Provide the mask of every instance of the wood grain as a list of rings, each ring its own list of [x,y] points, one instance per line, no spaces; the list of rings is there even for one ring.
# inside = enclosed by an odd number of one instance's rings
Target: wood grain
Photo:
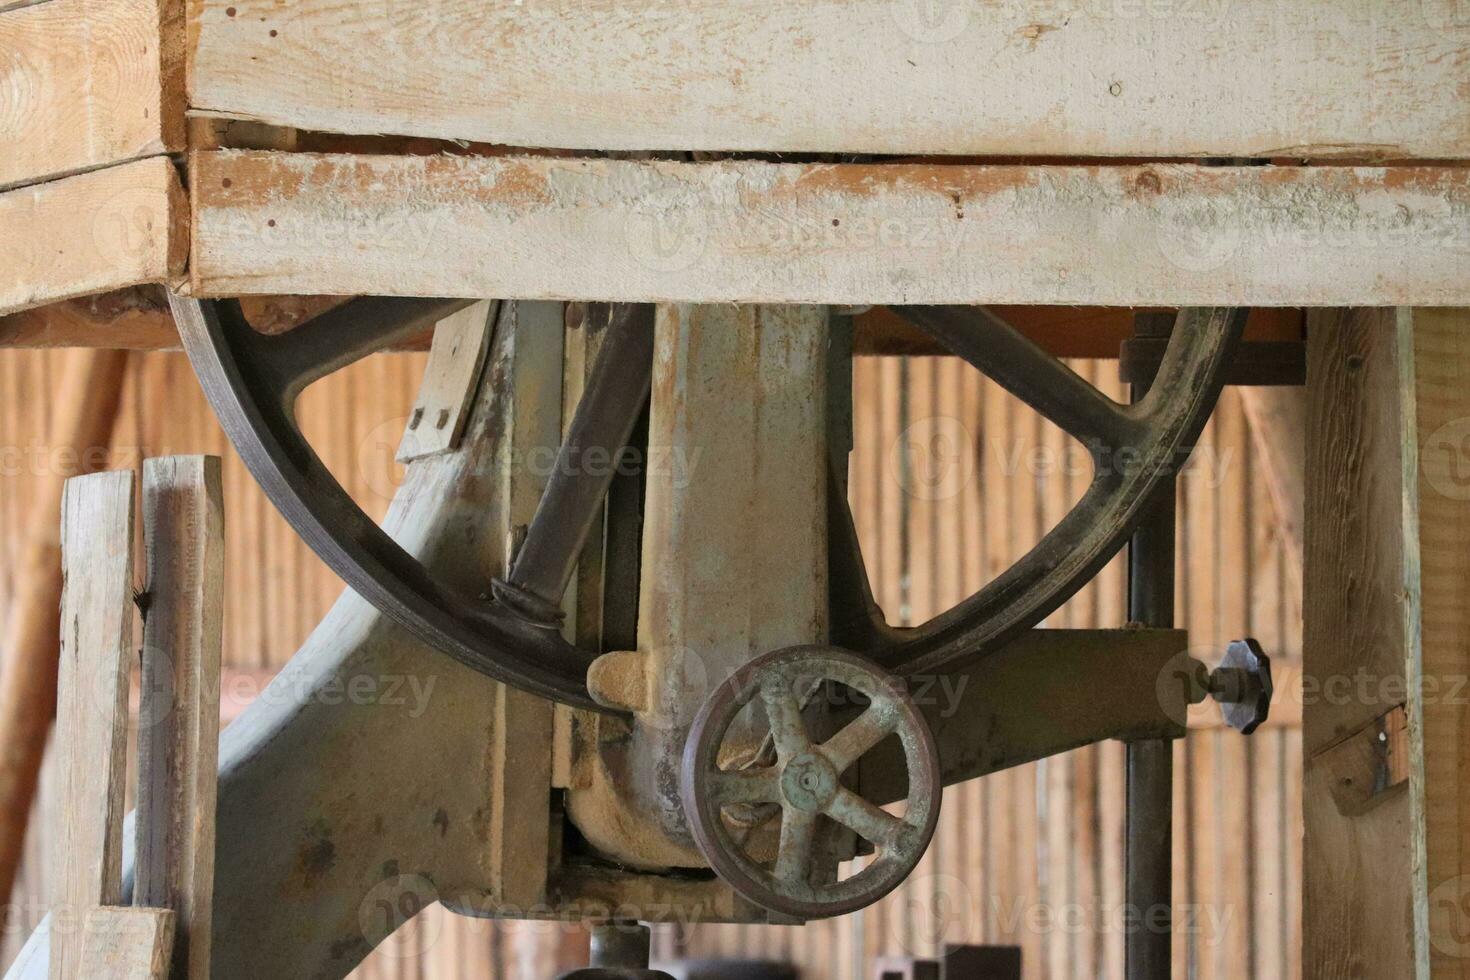
[[[64,578],[56,746],[61,755],[63,806],[55,856],[57,871],[50,966],[51,980],[72,980],[79,977],[83,916],[95,906],[122,904],[122,829],[127,731],[127,680],[131,658],[133,615],[133,524],[134,488],[132,471],[114,471],[73,478],[65,486],[62,508],[62,551]]]
[[[379,293],[632,301],[1176,305],[1450,304],[1470,301],[1470,241],[1463,216],[1470,210],[1470,171],[1451,168],[1354,168],[1143,166],[1018,166],[701,163],[535,158],[385,157],[217,150],[192,157],[193,226],[192,281],[198,295],[249,293]]]
[[[1309,318],[1307,474],[1305,524],[1304,671],[1315,692],[1304,706],[1304,974],[1311,979],[1399,977],[1427,980],[1421,749],[1410,748],[1411,779],[1391,785],[1387,766],[1364,765],[1362,744],[1376,748],[1384,718],[1397,710],[1419,714],[1416,618],[1419,532],[1412,515],[1418,494],[1412,458],[1418,439],[1413,420],[1414,359],[1410,334],[1402,332],[1398,310],[1347,310]],[[1373,789],[1356,788],[1366,778]]]
[[[0,66],[5,70],[4,100],[0,104],[0,141],[7,149],[0,157],[0,189],[183,149],[184,143],[183,68],[183,0],[55,0],[0,12]]]
[[[112,980],[165,980],[169,977],[177,914],[171,909],[128,907],[94,908],[86,917],[82,942],[79,977]]]
[[[14,516],[25,532],[14,541],[18,579],[11,594],[4,638],[5,657],[0,665],[0,894],[12,894],[48,737],[56,709],[60,640],[60,606],[63,585],[60,520],[64,482],[69,470],[53,464],[31,482],[29,510]],[[64,357],[57,373],[51,432],[54,448],[74,455],[81,473],[106,466],[107,450],[111,443],[130,355],[113,351],[74,351]]]
[[[198,33],[193,52],[191,106],[201,111],[315,130],[416,135],[532,146],[630,150],[738,150],[1068,156],[1470,156],[1470,122],[1463,110],[1470,26],[1456,0],[1303,0],[1285,6],[1266,0],[1217,4],[926,4],[912,0],[692,0],[688,2],[571,0],[521,5],[428,0],[407,11],[392,5],[365,6],[348,21],[332,0],[193,0]]]
[[[0,264],[0,314],[56,301],[146,283],[168,282],[182,276],[187,256],[187,204],[177,172],[168,158],[155,157],[0,194],[0,242],[5,242],[4,262]]]
[[[435,326],[427,365],[396,458],[400,464],[458,447],[485,361],[498,304],[490,299],[475,304],[441,321]]]
[[[1410,602],[1417,602],[1418,645],[1410,661],[1411,678],[1415,661],[1420,669],[1422,728],[1417,733],[1411,719],[1406,744],[1411,755],[1422,737],[1423,845],[1428,894],[1423,915],[1427,918],[1430,973],[1434,978],[1470,978],[1470,960],[1466,960],[1466,896],[1470,896],[1470,699],[1451,693],[1470,678],[1470,454],[1470,335],[1470,310],[1414,309],[1400,314],[1401,343],[1413,364],[1412,406],[1414,426],[1405,430],[1406,447],[1414,449],[1413,485],[1417,504],[1417,577],[1409,580]],[[1412,327],[1412,338],[1402,338],[1406,317]],[[1409,779],[1415,778],[1413,758],[1409,759]]]
[[[223,587],[223,510],[220,458],[195,455],[149,459],[144,463],[143,512],[146,549],[148,611],[145,618],[139,731],[134,904],[177,910],[178,924],[175,956],[181,978],[208,980],[214,869]]]

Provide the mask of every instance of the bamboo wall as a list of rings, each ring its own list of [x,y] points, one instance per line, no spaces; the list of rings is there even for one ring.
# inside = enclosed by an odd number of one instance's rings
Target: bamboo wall
[[[655,943],[660,955],[792,957],[816,980],[867,977],[873,955],[932,952],[946,940],[1022,945],[1028,979],[1122,977],[1123,748],[1105,743],[949,790],[934,844],[915,875],[898,892],[861,914],[797,929],[766,927],[661,928]],[[855,370],[855,434],[850,491],[876,591],[891,620],[916,623],[956,602],[1009,564],[1055,522],[1083,489],[1086,462],[1062,435],[958,362],[945,359],[861,359]],[[1177,925],[1175,977],[1269,980],[1300,977],[1300,735],[1294,728],[1268,727],[1246,740],[1200,716],[1202,727],[1176,747],[1175,897],[1185,910]],[[181,355],[135,354],[112,458],[120,467],[174,451],[224,455],[227,544],[226,663],[239,669],[269,671],[285,661],[342,588],[264,501],[218,430]],[[1299,655],[1300,617],[1239,403],[1228,393],[1181,485],[1178,616],[1205,658],[1228,640],[1250,632],[1288,660]],[[424,361],[418,354],[374,357],[310,389],[303,402],[303,426],[331,468],[371,513],[381,516],[395,485],[392,455]],[[378,980],[544,980],[578,943],[577,934],[543,924],[492,924],[434,911],[395,937],[356,976]],[[31,480],[38,467],[72,465],[48,443],[50,377],[60,355],[46,352],[0,351],[0,510],[6,547],[16,549],[34,519]],[[7,965],[50,901],[45,872],[56,787],[47,773],[1,950]],[[1124,620],[1124,572],[1117,561],[1051,619],[1051,626],[1113,626]],[[1106,390],[1121,396],[1111,362],[1078,365]],[[14,560],[0,563],[0,617],[15,591]]]

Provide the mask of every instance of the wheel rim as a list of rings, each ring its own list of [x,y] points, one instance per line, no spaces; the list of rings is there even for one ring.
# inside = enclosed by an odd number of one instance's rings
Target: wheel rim
[[[682,791],[692,833],[714,870],[744,897],[764,907],[800,918],[821,918],[851,912],[877,901],[903,881],[922,857],[937,824],[941,791],[939,759],[931,732],[901,683],[863,658],[835,648],[808,646],[784,649],[755,659],[711,693],[695,720],[682,763]],[[840,782],[843,773],[890,735],[899,738],[910,777],[905,816],[886,813]],[[777,758],[775,766],[722,770],[718,757],[727,732],[747,704],[760,699],[770,721]],[[863,695],[869,701],[862,713],[821,744],[811,741],[801,717],[800,693],[834,681]],[[728,806],[774,803],[781,807],[781,830],[777,858],[770,869],[757,861],[733,835],[722,814]],[[875,844],[876,856],[857,875],[836,881],[835,856],[820,853],[835,824]]]

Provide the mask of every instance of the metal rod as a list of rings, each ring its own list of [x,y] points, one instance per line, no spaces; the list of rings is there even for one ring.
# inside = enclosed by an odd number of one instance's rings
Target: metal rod
[[[610,309],[606,336],[571,424],[556,459],[555,467],[508,579],[523,611],[555,616],[589,530],[615,476],[619,459],[648,399],[651,385],[654,327],[652,306],[617,304]]]
[[[1173,743],[1169,740],[1152,740],[1128,743],[1126,765],[1127,779],[1125,976],[1130,980],[1170,980],[1172,957],[1172,873]],[[1149,514],[1132,537],[1129,558],[1129,619],[1150,627],[1173,627],[1175,594],[1176,480],[1173,476],[1162,484]],[[1133,401],[1141,400],[1148,387],[1145,383],[1132,388]],[[1139,323],[1141,334],[1148,325]]]

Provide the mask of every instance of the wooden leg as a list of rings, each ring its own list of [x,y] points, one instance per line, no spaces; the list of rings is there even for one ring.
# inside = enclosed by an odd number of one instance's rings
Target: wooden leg
[[[84,917],[95,907],[122,904],[122,825],[126,766],[127,696],[133,622],[133,473],[129,471],[96,474],[68,481],[63,497],[62,546],[65,577],[61,611],[62,631],[56,742],[64,790],[54,864],[58,878],[52,910],[50,977],[54,980],[79,978]]]
[[[1470,714],[1465,683],[1470,674],[1470,310],[1387,309],[1315,313],[1310,331],[1308,453],[1305,534],[1304,750],[1305,754],[1304,972],[1307,977],[1470,977],[1470,825],[1463,813],[1470,805]]]
[[[60,501],[65,474],[57,467],[45,474],[28,527],[18,591],[4,644],[3,666],[0,670],[0,895],[9,896],[13,889],[41,763],[55,708],[58,659],[59,613],[62,585],[59,528]],[[58,390],[53,449],[75,449],[77,461],[84,467],[98,467],[110,442],[129,354],[113,350],[77,350],[66,355]]]

